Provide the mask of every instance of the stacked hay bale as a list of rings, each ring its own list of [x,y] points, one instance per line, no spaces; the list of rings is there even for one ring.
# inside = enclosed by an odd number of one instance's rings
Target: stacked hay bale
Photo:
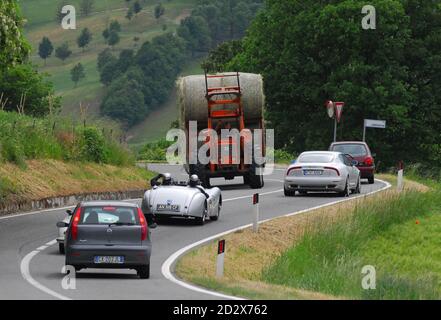
[[[182,129],[190,121],[197,121],[199,129],[207,128],[207,123],[208,113],[206,96],[206,87],[204,75],[193,75],[178,79],[177,83],[178,99],[178,106],[180,114],[180,121]],[[240,73],[240,83],[242,94],[242,100],[244,111],[246,127],[255,127],[263,118],[265,99],[263,91],[263,80],[261,75],[246,73]],[[237,86],[237,77],[227,77],[225,78],[212,78],[208,79],[209,83],[209,87],[228,87]],[[219,106],[219,108],[225,108],[225,106]],[[236,106],[226,106],[233,108]]]

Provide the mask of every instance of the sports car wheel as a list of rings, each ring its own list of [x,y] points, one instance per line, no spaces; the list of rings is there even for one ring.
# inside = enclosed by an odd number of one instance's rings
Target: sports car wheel
[[[295,196],[296,191],[288,190],[285,188],[284,189],[284,195],[287,197],[291,197]]]
[[[355,194],[360,194],[361,192],[361,180],[359,177],[356,188],[354,191]]]
[[[205,224],[206,220],[206,218],[205,214],[201,217],[197,217],[195,220],[197,225],[201,225],[201,226]]]
[[[64,243],[59,243],[59,253],[61,254],[65,254],[65,250]]]
[[[218,212],[216,216],[212,216],[211,215],[210,220],[215,221],[217,221],[218,220],[220,215],[221,208],[219,205],[218,210]]]
[[[339,193],[340,196],[345,197],[349,197],[350,193],[349,182],[349,177],[346,181],[345,188],[342,192]]]

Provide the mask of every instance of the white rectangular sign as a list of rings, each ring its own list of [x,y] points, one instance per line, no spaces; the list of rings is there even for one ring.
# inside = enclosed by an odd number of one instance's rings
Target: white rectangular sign
[[[384,129],[386,128],[386,121],[382,120],[377,120],[365,119],[365,127],[375,128],[379,128]]]

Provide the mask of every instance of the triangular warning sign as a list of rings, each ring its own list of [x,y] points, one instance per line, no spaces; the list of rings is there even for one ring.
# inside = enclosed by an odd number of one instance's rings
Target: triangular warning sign
[[[336,119],[338,123],[340,122],[343,111],[343,110],[345,103],[343,102],[336,102],[335,105],[335,111]]]

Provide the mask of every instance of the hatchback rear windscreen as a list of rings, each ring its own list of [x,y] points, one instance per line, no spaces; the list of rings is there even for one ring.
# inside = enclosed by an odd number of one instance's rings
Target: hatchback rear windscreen
[[[84,225],[107,225],[114,224],[131,225],[135,225],[139,224],[138,209],[133,207],[126,207],[106,206],[101,207],[83,207],[80,219],[79,224]]]
[[[299,157],[298,162],[305,163],[329,163],[333,161],[334,159],[334,155],[324,154],[306,154]]]
[[[332,149],[332,151],[340,152],[344,154],[348,154],[354,157],[363,156],[367,155],[367,151],[365,146],[361,144],[340,144],[338,145],[334,145]]]

